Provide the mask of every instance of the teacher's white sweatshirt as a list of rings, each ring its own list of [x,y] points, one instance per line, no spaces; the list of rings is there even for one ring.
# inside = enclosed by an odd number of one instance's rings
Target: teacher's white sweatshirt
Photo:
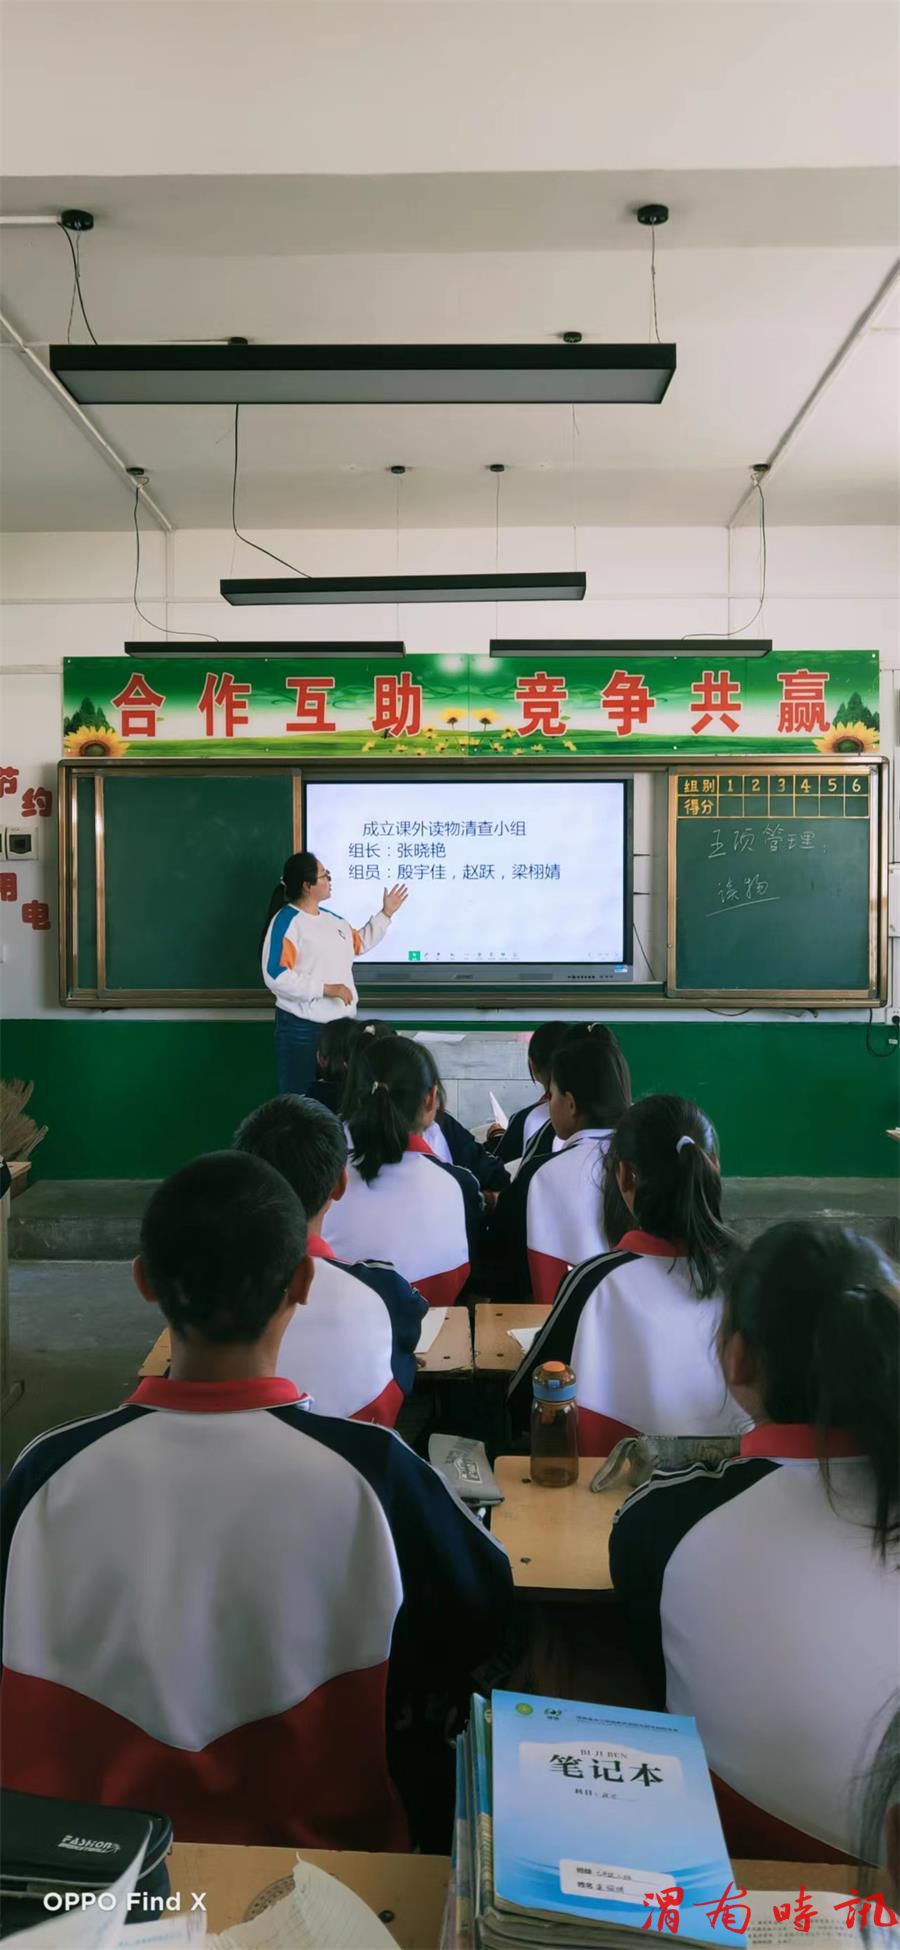
[[[322,908],[315,916],[286,903],[270,923],[262,949],[262,976],[280,1008],[300,1018],[320,1023],[357,1012],[357,992],[353,977],[353,961],[371,950],[383,939],[391,920],[380,910],[358,932],[346,920]],[[338,983],[348,986],[354,999],[349,1006],[335,997],[325,997],[323,988]]]

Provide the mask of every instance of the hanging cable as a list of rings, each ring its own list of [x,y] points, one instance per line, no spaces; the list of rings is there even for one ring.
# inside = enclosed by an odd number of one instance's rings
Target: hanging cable
[[[570,443],[571,479],[572,492],[571,497],[573,560],[573,569],[578,570],[578,526],[579,512],[578,489],[578,455],[580,451],[580,429],[574,402],[571,407],[571,439]]]
[[[231,524],[235,536],[247,545],[288,569],[291,573],[304,579],[309,579],[309,572],[302,571],[265,547],[254,542],[238,528],[236,516],[239,457],[239,417],[240,405],[236,402],[234,412],[234,455],[231,506]]]
[[[139,505],[141,484],[138,480],[135,484],[133,511],[133,522],[135,538],[135,569],[132,600],[135,611],[139,618],[151,628],[166,636],[171,635],[177,636],[181,641],[185,636],[219,643],[219,639],[210,633],[191,631],[176,631],[156,623],[143,612],[138,601],[138,592],[141,564],[141,539],[139,523]]]
[[[661,343],[658,323],[656,277],[656,230],[654,225],[651,229],[651,259],[650,276],[652,319],[652,330],[655,335],[656,343]]]
[[[71,343],[71,331],[76,297],[86,329],[92,343],[97,346],[98,341],[90,323],[85,307],[81,284],[80,267],[80,239],[76,236],[74,243],[70,231],[60,223],[59,228],[67,243],[71,254],[73,269],[73,285],[67,330],[67,343]]]
[[[680,640],[723,639],[740,635],[750,628],[762,615],[766,595],[767,573],[767,545],[765,500],[761,477],[757,470],[753,470],[753,483],[759,498],[760,578],[760,592],[757,608],[745,624],[722,632],[706,631],[685,633]]]

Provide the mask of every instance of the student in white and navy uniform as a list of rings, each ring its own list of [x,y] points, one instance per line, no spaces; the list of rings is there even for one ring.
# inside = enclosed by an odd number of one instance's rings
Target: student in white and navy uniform
[[[430,1073],[430,1087],[436,1094],[434,1114],[423,1130],[423,1136],[435,1156],[443,1163],[462,1167],[474,1176],[483,1194],[497,1194],[508,1186],[510,1181],[504,1166],[470,1131],[447,1111],[445,1090],[435,1058],[427,1044],[418,1044]]]
[[[598,1024],[561,1042],[551,1060],[549,1113],[556,1140],[553,1151],[526,1179],[525,1228],[531,1296],[537,1304],[551,1305],[569,1268],[606,1248],[602,1219],[602,1167],[613,1127],[631,1100],[629,1068],[615,1036],[608,1027]]]
[[[316,1079],[316,1050],[323,1024],[347,1015],[356,1016],[358,997],[353,975],[353,962],[380,944],[392,918],[409,893],[401,884],[385,890],[381,909],[360,931],[319,904],[331,896],[331,875],[314,853],[303,851],[290,856],[272,896],[261,948],[263,980],[275,999],[275,1042],[279,1093],[303,1094]]]
[[[875,1245],[840,1227],[787,1221],[765,1233],[729,1271],[719,1348],[727,1386],[756,1426],[742,1440],[740,1458],[656,1475],[624,1504],[614,1525],[611,1548],[612,1575],[659,1706],[695,1716],[715,1781],[729,1849],[734,1854],[810,1861],[835,1850],[858,1859],[860,1802],[896,1700],[898,1665],[898,1473],[900,1453],[900,1294],[895,1273]]]
[[[551,1021],[538,1025],[530,1037],[527,1055],[529,1073],[533,1082],[540,1087],[541,1095],[535,1103],[515,1112],[504,1129],[493,1125],[488,1132],[487,1146],[502,1163],[513,1163],[531,1156],[537,1148],[541,1156],[549,1155],[554,1134],[549,1119],[550,1060],[555,1049],[565,1036],[568,1025],[561,1021]]]
[[[144,1380],[125,1406],[39,1437],[21,1455],[4,1489],[4,1648],[2,1778],[6,1787],[80,1802],[165,1809],[183,1839],[391,1851],[409,1846],[409,1825],[390,1768],[399,1723],[436,1692],[453,1705],[466,1700],[474,1666],[493,1655],[505,1626],[511,1583],[506,1556],[443,1483],[392,1431],[308,1413],[292,1381],[276,1378],[281,1339],[311,1280],[302,1207],[284,1179],[261,1159],[233,1151],[194,1161],[157,1189],[145,1215],[135,1276],[145,1297],[159,1300],[172,1332],[171,1376]]]
[[[297,1307],[282,1339],[277,1371],[310,1397],[315,1412],[394,1426],[402,1403],[413,1387],[416,1374],[415,1350],[428,1303],[392,1266],[370,1262],[342,1265],[321,1235],[326,1212],[343,1197],[347,1182],[347,1143],[342,1125],[330,1110],[306,1097],[289,1096],[275,1099],[251,1114],[236,1134],[235,1147],[261,1157],[280,1171],[298,1197],[307,1217],[307,1254],[313,1263],[313,1275],[304,1304]]]
[[[389,1261],[433,1305],[453,1305],[467,1282],[481,1224],[481,1195],[473,1174],[437,1160],[422,1135],[434,1114],[437,1098],[422,1047],[402,1036],[376,1040],[362,1035],[352,1051],[345,1106],[352,1148],[345,1196],[326,1214],[322,1234],[338,1258],[350,1262],[365,1258]]]
[[[721,1315],[720,1271],[733,1243],[721,1219],[721,1186],[713,1128],[696,1106],[676,1097],[658,1096],[639,1100],[619,1120],[607,1151],[603,1179],[603,1228],[612,1248],[576,1265],[562,1283],[552,1313],[510,1386],[510,1402],[519,1420],[527,1413],[531,1371],[545,1359],[561,1359],[574,1367],[579,1414],[579,1444],[582,1454],[606,1455],[620,1438],[636,1433],[707,1435],[739,1433],[747,1421],[724,1388],[714,1346]],[[539,1176],[556,1169],[554,1160]]]
[[[617,1039],[605,1025],[571,1025],[557,1040],[548,1075],[548,1125],[553,1149],[543,1149],[538,1139],[521,1162],[511,1185],[503,1192],[489,1221],[485,1285],[495,1298],[505,1301],[536,1301],[550,1306],[569,1265],[597,1250],[604,1241],[600,1225],[602,1162],[611,1127],[630,1101],[630,1076]],[[537,1192],[535,1186],[553,1160],[553,1173]],[[556,1163],[565,1150],[565,1162]]]

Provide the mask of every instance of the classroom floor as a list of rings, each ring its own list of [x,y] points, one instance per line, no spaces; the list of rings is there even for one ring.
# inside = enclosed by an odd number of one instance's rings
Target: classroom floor
[[[44,1430],[117,1405],[134,1385],[138,1369],[158,1332],[157,1314],[139,1296],[131,1281],[130,1261],[30,1260],[10,1263],[10,1382],[25,1381],[24,1395],[3,1415],[0,1454],[4,1476],[25,1444]]]

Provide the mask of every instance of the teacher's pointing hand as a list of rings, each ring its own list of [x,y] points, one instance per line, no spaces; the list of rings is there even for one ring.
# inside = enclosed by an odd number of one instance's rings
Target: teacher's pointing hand
[[[401,884],[396,884],[391,888],[384,891],[382,910],[390,920],[406,900],[408,896],[408,888]]]

